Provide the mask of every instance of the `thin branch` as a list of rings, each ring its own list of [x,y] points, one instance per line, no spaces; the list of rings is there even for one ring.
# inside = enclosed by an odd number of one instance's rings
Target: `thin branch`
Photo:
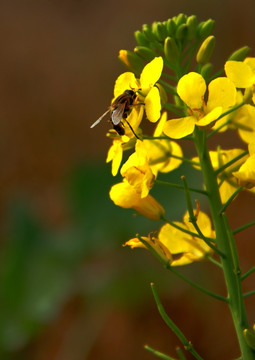
[[[253,267],[252,268],[242,275],[241,276],[241,280],[243,280],[247,277],[254,272],[255,272],[255,266]]]
[[[161,185],[184,190],[184,186],[179,184],[172,183],[159,180],[155,180],[155,183]],[[188,187],[189,191],[199,193],[207,196],[208,194],[206,190],[205,190],[194,188]]]
[[[172,330],[182,343],[184,346],[185,350],[189,351],[197,360],[203,360],[194,348],[191,342],[187,340],[187,339],[183,333],[169,317],[166,313],[155,288],[155,286],[152,282],[151,286],[152,292],[157,305],[158,310],[162,318],[170,329]]]
[[[234,235],[250,227],[255,225],[255,221],[253,221],[251,222],[246,224],[232,231],[232,232]]]
[[[218,175],[228,167],[230,166],[243,157],[249,153],[247,149],[246,151],[245,151],[234,158],[216,170],[215,171],[216,175]]]
[[[175,358],[168,356],[156,350],[155,350],[147,345],[145,345],[144,348],[155,355],[156,356],[162,359],[167,360],[176,360]]]
[[[230,204],[235,198],[238,194],[243,188],[241,185],[240,187],[238,187],[236,191],[231,195],[227,201],[222,207],[219,213],[219,215],[223,213],[224,211],[225,213],[225,211]]]

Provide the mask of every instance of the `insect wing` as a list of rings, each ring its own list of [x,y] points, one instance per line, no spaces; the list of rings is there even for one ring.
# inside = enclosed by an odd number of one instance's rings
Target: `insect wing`
[[[121,104],[119,104],[112,112],[111,120],[112,120],[113,125],[117,125],[121,122],[123,115],[125,107],[125,103]]]
[[[96,125],[100,123],[103,118],[110,112],[110,109],[108,109],[105,113],[96,120],[90,127],[91,128],[95,127]]]

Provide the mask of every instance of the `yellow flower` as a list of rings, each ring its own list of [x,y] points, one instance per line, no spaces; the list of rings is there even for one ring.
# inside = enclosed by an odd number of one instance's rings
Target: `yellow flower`
[[[237,178],[240,185],[249,189],[254,188],[255,186],[255,143],[250,143],[249,146],[249,152],[250,156],[248,158],[240,168],[237,172],[233,172],[233,175]]]
[[[117,205],[124,208],[132,208],[141,214],[148,218],[152,220],[159,220],[164,214],[164,209],[157,201],[157,200],[150,195],[148,195],[142,199],[140,194],[136,192],[134,188],[125,180],[121,183],[115,184],[111,189],[109,194],[112,201]]]
[[[121,169],[121,174],[126,180],[142,198],[147,196],[154,183],[155,177],[150,167],[148,162],[146,149],[145,149],[141,140],[137,140],[135,149],[136,150],[128,159],[124,164]]]
[[[205,258],[206,255],[212,253],[212,249],[201,239],[197,237],[194,237],[189,234],[185,233],[180,230],[175,228],[168,224],[165,224],[161,229],[158,236],[160,242],[169,250],[173,257],[173,260],[171,266],[176,266],[185,265],[191,263],[195,261],[200,261]],[[209,237],[215,238],[215,233],[212,229],[211,221],[208,216],[204,213],[200,211],[197,217],[197,224],[204,236]],[[189,222],[189,215],[187,211],[183,219],[183,223],[177,222],[174,223],[178,225],[185,229],[196,233],[195,229],[191,222]]]
[[[225,72],[227,77],[234,83],[237,88],[244,88],[248,90],[252,91],[252,99],[254,104],[255,102],[255,91],[254,93],[255,85],[255,58],[253,57],[247,57],[243,62],[237,61],[227,61],[225,65]]]
[[[236,116],[235,116],[233,121],[234,125],[236,124],[238,131],[239,134],[243,141],[247,143],[253,142],[255,138],[255,107],[249,104],[245,104],[237,111]]]
[[[224,204],[230,197],[234,193],[238,186],[237,182],[235,178],[232,173],[239,168],[242,163],[247,159],[247,156],[244,156],[233,164],[225,169],[224,171],[220,172],[217,179],[220,186],[219,189],[222,203]],[[216,170],[241,154],[245,150],[239,149],[223,150],[221,149],[217,151],[210,151],[209,153],[213,168]],[[198,156],[191,160],[199,162]],[[200,169],[197,165],[195,168]]]
[[[163,61],[162,57],[155,57],[152,61],[145,66],[141,72],[140,79],[136,79],[134,74],[130,72],[126,72],[120,75],[117,79],[115,84],[114,93],[114,98],[115,98],[122,94],[126,90],[131,88],[139,91],[137,103],[143,103],[145,107],[145,111],[148,119],[152,122],[156,122],[160,118],[161,106],[161,102],[159,89],[155,85],[159,79],[161,75],[163,68]],[[144,108],[141,106],[134,106],[134,108]],[[131,125],[132,127],[136,128],[135,124]],[[129,117],[127,119],[129,122]],[[130,115],[131,116],[133,110]]]
[[[151,248],[160,256],[163,261],[168,263],[172,266],[186,265],[195,261],[200,261],[205,258],[208,254],[213,253],[211,249],[202,239],[183,232],[181,230],[177,229],[169,224],[165,224],[160,230],[158,236],[154,236],[142,237],[146,245],[137,238],[131,239],[124,244],[134,248],[138,247],[147,248]],[[211,222],[208,216],[204,213],[200,211],[197,218],[197,224],[204,235],[207,237],[215,238],[215,233],[212,229]],[[197,233],[194,227],[189,221],[189,215],[187,211],[183,219],[183,223],[179,222],[174,223],[186,230]]]
[[[107,163],[111,161],[112,161],[112,174],[113,176],[117,175],[122,159],[123,155],[123,151],[122,140],[120,139],[117,139],[113,140],[113,143],[108,152],[106,161]]]
[[[208,100],[206,104],[204,98],[206,90],[206,85],[205,81],[201,75],[194,72],[190,72],[182,77],[179,81],[177,87],[177,92],[183,102],[187,105],[189,116],[177,119],[168,120],[165,125],[164,132],[169,137],[177,139],[181,138],[193,133],[195,126],[204,127],[216,121],[219,116],[230,107],[234,105],[236,100],[236,90],[234,85],[228,78],[220,77],[213,80],[208,86]]]
[[[128,241],[123,245],[125,246],[129,245],[131,249],[139,247],[147,249],[151,249],[162,259],[164,263],[171,265],[172,261],[172,256],[167,247],[166,247],[161,243],[157,237],[151,234],[150,233],[148,237],[141,237],[145,244],[142,242],[137,238],[133,238]]]

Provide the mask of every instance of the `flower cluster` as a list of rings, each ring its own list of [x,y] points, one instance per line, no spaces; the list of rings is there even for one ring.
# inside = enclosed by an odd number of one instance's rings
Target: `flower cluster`
[[[117,134],[115,130],[110,130],[108,134],[112,141],[106,161],[112,163],[112,175],[122,174],[122,181],[112,186],[109,196],[115,204],[124,208],[132,208],[149,219],[166,221],[164,208],[149,192],[157,182],[160,173],[167,173],[174,170],[182,164],[183,160],[190,162],[197,169],[202,170],[199,156],[190,159],[184,158],[180,144],[175,140],[184,139],[194,139],[194,135],[198,130],[208,136],[225,131],[236,131],[249,149],[225,149],[209,150],[209,158],[216,175],[222,204],[226,204],[240,186],[255,193],[255,58],[247,57],[249,49],[245,47],[233,53],[225,64],[225,75],[217,76],[211,74],[212,68],[210,61],[215,45],[215,38],[211,34],[214,23],[211,19],[198,25],[196,17],[181,14],[163,23],[155,22],[152,26],[144,25],[142,31],[135,32],[135,37],[138,44],[133,51],[121,50],[119,56],[122,62],[131,70],[120,75],[115,82],[113,102],[129,89],[137,95],[130,109],[123,107],[129,116],[123,118],[121,122],[124,129],[124,135]],[[146,243],[172,265],[185,265],[200,259],[212,251],[201,235],[208,232],[206,236],[212,238],[213,231],[208,216],[200,211],[195,228],[188,222],[186,213],[183,225],[177,222],[178,229],[166,222],[157,234],[133,239],[125,243],[133,247],[146,247]],[[201,43],[196,52],[197,67],[188,72],[188,67],[191,63],[190,57],[185,66],[181,63],[188,45],[194,40]],[[144,135],[142,123],[144,117],[151,123],[157,123],[152,135]],[[133,151],[126,159],[125,153]],[[163,51],[164,57],[157,55]],[[189,230],[189,235],[182,230]],[[166,110],[172,111],[170,116]]]

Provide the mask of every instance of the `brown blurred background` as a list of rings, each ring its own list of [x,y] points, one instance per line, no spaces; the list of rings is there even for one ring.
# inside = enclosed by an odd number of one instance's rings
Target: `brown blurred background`
[[[171,0],[124,2],[111,0],[92,2],[81,0],[29,1],[0,1],[0,106],[1,162],[0,187],[2,235],[1,266],[1,298],[0,351],[3,359],[59,360],[154,359],[153,355],[143,349],[144,343],[174,356],[177,339],[167,328],[156,311],[149,285],[150,281],[155,281],[167,311],[206,359],[229,359],[239,354],[229,314],[223,305],[201,295],[169,274],[147,253],[122,248],[121,244],[138,231],[147,233],[158,226],[113,206],[108,197],[109,188],[117,180],[110,177],[110,168],[104,164],[109,141],[105,136],[108,126],[106,122],[92,130],[88,127],[106,110],[111,98],[115,79],[124,70],[117,57],[119,49],[132,49],[135,45],[133,33],[145,23],[150,24],[155,20],[163,21],[182,12],[188,15],[197,14],[199,22],[211,18],[216,20],[215,34],[217,43],[214,57],[215,69],[219,68],[230,53],[244,45],[250,45],[254,57],[255,19],[255,2],[251,0],[236,1],[226,0],[203,1]],[[220,274],[211,264],[196,264],[182,270],[184,274],[219,292],[225,293]],[[229,209],[231,224],[236,227],[254,219],[255,208],[253,195],[243,193]],[[254,263],[254,230],[250,229],[238,237],[243,269],[248,270]],[[179,204],[179,193],[173,192],[171,198],[178,210],[170,215],[175,219],[185,212],[184,202]],[[251,297],[247,303],[250,318],[255,323],[255,308]],[[226,147],[239,144],[239,140],[225,137]],[[248,292],[254,283],[254,277],[250,277],[245,283]]]

